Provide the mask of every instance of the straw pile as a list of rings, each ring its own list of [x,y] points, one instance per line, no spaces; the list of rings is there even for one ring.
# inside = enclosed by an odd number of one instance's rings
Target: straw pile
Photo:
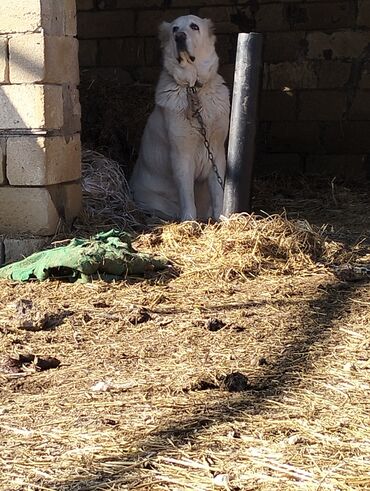
[[[0,340],[0,491],[196,490],[202,491],[273,490],[344,491],[370,489],[370,415],[368,397],[370,387],[369,302],[370,286],[368,282],[344,282],[336,278],[325,265],[349,259],[346,247],[326,240],[323,233],[301,218],[291,221],[281,214],[272,217],[236,216],[217,225],[169,224],[137,238],[135,245],[140,249],[167,255],[173,265],[170,274],[109,284],[98,282],[82,285],[55,282],[19,284],[1,281]],[[349,227],[361,213],[363,224],[370,222],[364,200],[347,210]],[[224,381],[235,372],[246,376],[243,392],[229,392]],[[357,260],[369,261],[369,246],[362,242],[363,247],[356,250]],[[341,219],[330,224],[331,234],[343,227]],[[44,369],[47,359],[57,368]]]
[[[82,154],[82,173],[83,211],[79,220],[80,227],[83,226],[87,227],[91,230],[95,228],[100,229],[104,229],[115,226],[123,229],[130,230],[139,225],[138,214],[133,203],[123,167],[116,161],[108,158],[99,152],[88,150],[84,150]]]
[[[151,233],[142,236],[136,241],[137,246],[152,252],[159,252],[175,262],[185,277],[191,281],[198,275],[203,282],[206,277],[221,278],[225,280],[253,278],[260,274],[291,274],[304,270],[317,270],[339,258],[342,262],[346,254],[341,246],[334,242],[326,242],[323,231],[313,228],[306,220],[289,220],[283,215],[272,215],[264,218],[254,215],[238,214],[217,224],[202,224],[191,222],[167,225],[163,228],[158,228]]]

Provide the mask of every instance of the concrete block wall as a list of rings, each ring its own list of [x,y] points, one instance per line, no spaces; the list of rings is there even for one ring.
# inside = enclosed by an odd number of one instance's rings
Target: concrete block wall
[[[83,71],[92,74],[93,80],[116,77],[121,83],[156,83],[161,58],[156,36],[158,24],[163,20],[171,20],[180,15],[191,13],[212,19],[215,23],[222,73],[232,87],[237,32],[260,31],[265,35],[265,59],[259,140],[259,160],[257,171],[261,173],[279,172],[289,174],[323,174],[362,178],[369,173],[370,131],[370,0],[88,0],[77,0],[78,14],[78,36],[80,40],[80,64]]]
[[[81,172],[80,109],[77,86],[79,82],[78,43],[76,36],[76,0],[1,0],[0,5],[0,219],[0,239],[12,237],[19,235],[52,236],[62,222],[70,226],[79,211],[81,202],[81,193],[79,181]],[[8,256],[13,257],[10,249]]]

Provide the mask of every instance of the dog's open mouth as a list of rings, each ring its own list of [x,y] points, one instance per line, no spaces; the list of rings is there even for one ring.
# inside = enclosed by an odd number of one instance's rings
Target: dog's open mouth
[[[195,61],[195,57],[190,54],[187,48],[186,38],[182,37],[177,37],[176,40],[176,44],[178,56],[177,59],[180,64],[183,61],[190,63],[192,63]]]
[[[195,57],[191,55],[190,54],[187,50],[178,50],[178,57],[177,59],[180,64],[183,61],[190,63],[192,63],[195,61]]]

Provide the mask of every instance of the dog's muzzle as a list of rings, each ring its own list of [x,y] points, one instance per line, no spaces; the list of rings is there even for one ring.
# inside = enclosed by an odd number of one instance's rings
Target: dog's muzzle
[[[187,36],[185,32],[177,32],[175,35],[175,39],[178,55],[178,60],[180,64],[182,60],[184,60],[190,62],[194,62],[195,58],[194,56],[190,55],[190,54],[187,48]]]
[[[185,32],[177,32],[175,35],[175,40],[177,48],[180,51],[186,51],[187,49],[187,43],[186,45],[187,36]]]

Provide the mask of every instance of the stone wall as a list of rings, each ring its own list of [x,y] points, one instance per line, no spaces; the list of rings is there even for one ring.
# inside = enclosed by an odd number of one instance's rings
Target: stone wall
[[[156,34],[158,24],[163,20],[171,20],[180,15],[191,13],[211,19],[215,22],[222,73],[231,86],[237,33],[252,31],[265,33],[264,74],[260,118],[258,171],[263,172],[279,171],[289,174],[304,173],[311,174],[322,173],[359,178],[367,174],[369,166],[370,137],[370,0],[130,0],[78,0],[78,34],[80,41],[80,64],[84,72],[92,74],[94,79],[107,80],[117,79],[122,83],[156,83],[160,61],[160,55]]]
[[[0,239],[9,246],[9,257],[5,249],[5,260],[12,255],[10,236],[21,234],[40,236],[53,236],[62,222],[69,226],[80,210],[81,196],[79,180],[81,171],[80,126],[80,110],[77,86],[79,82],[78,53],[78,42],[76,38],[76,13],[75,0],[1,0],[0,5],[0,225]]]

